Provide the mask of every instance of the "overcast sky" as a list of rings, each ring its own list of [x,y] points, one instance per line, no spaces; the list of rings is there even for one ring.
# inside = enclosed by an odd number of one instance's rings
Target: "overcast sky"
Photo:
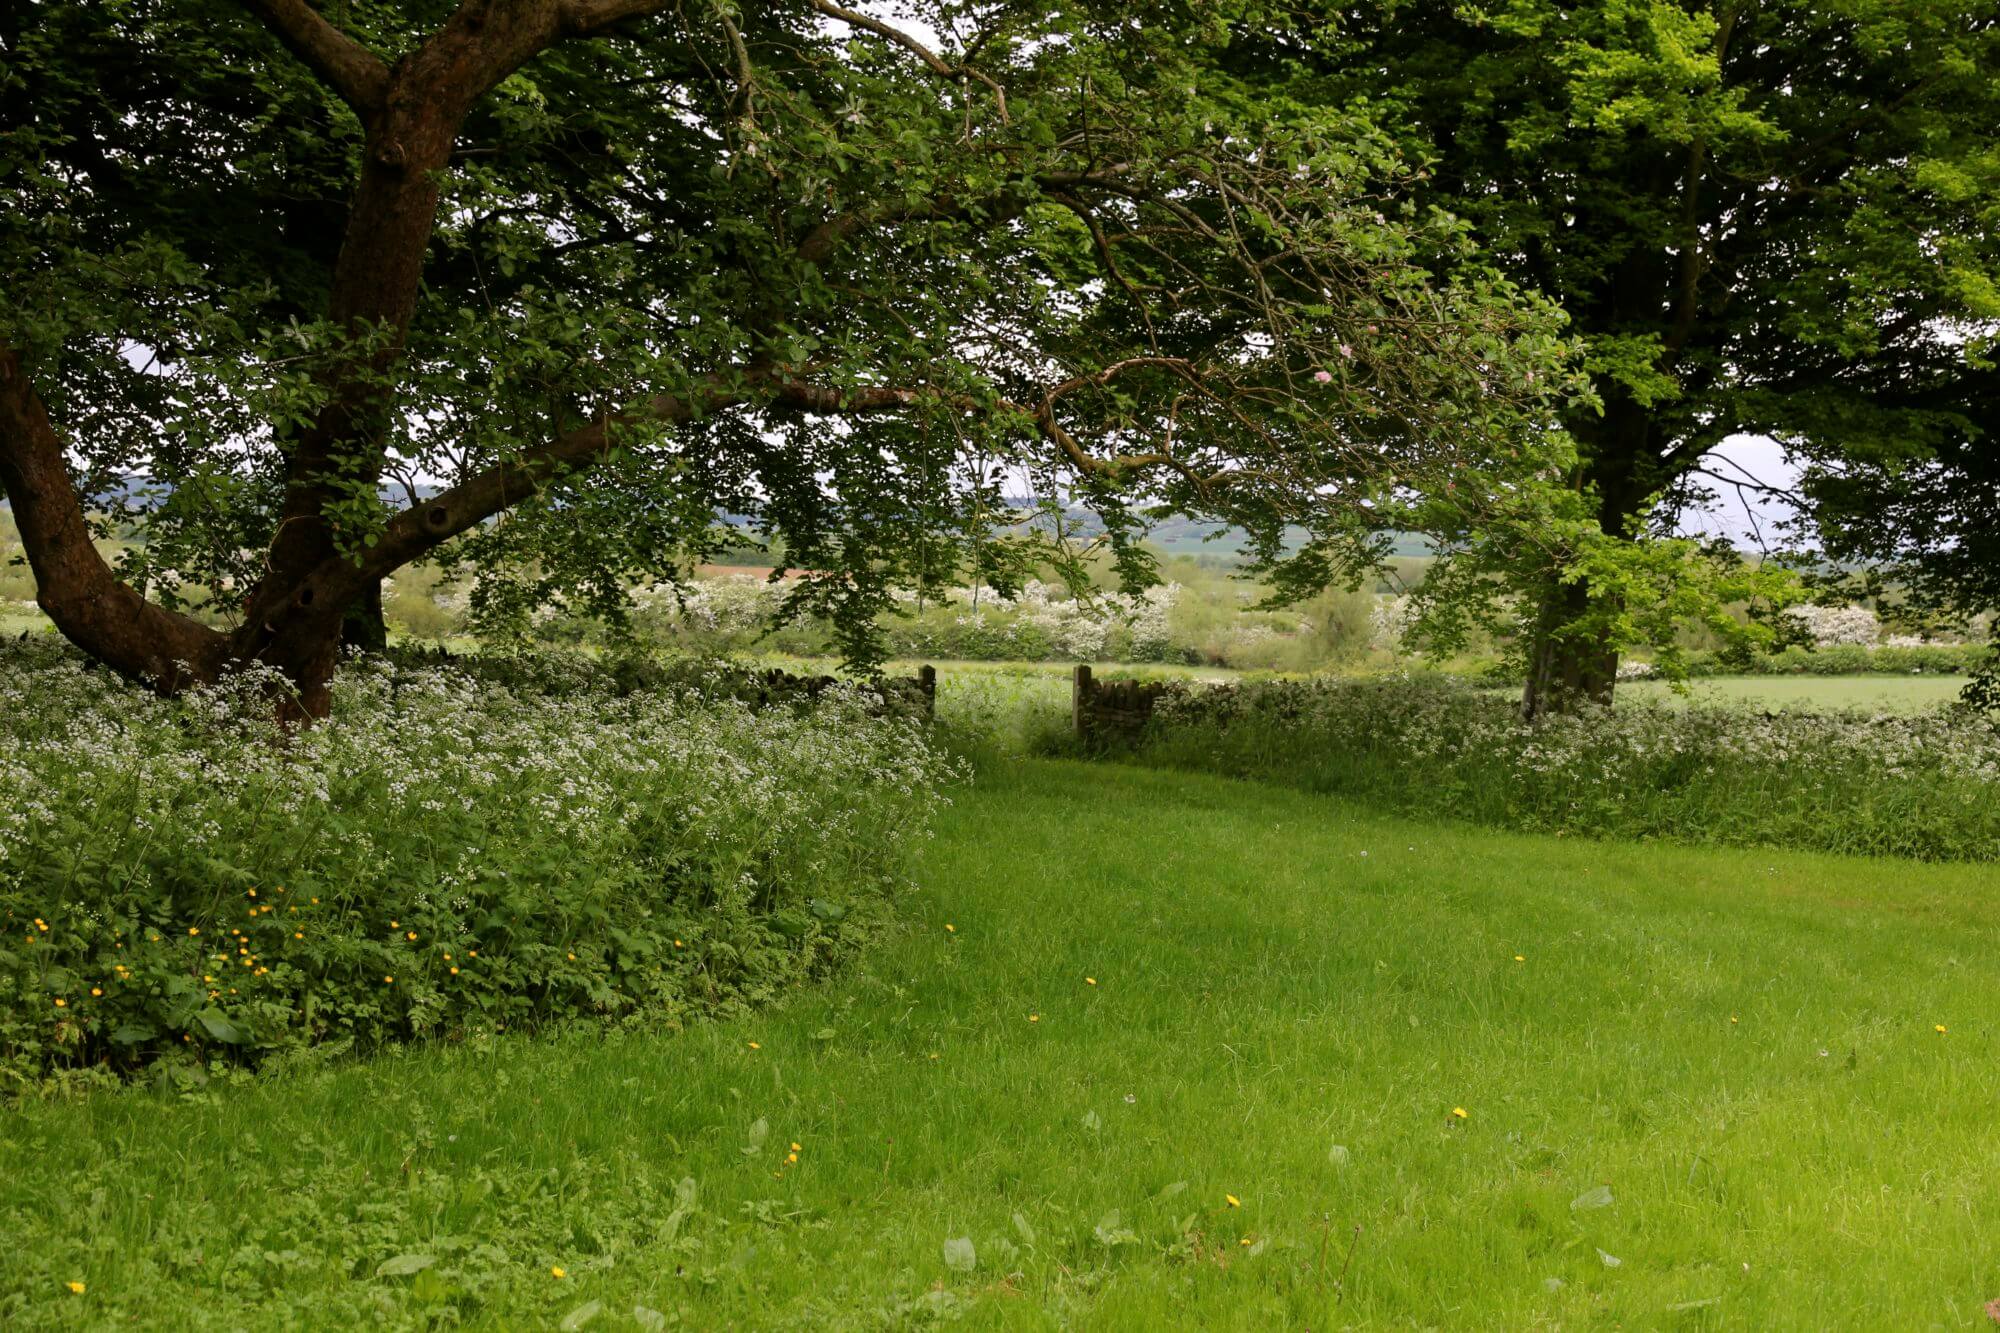
[[[1687,536],[1724,536],[1740,547],[1753,550],[1763,543],[1779,545],[1778,523],[1793,516],[1795,510],[1783,499],[1710,481],[1707,486],[1718,493],[1712,503],[1684,510],[1677,530]],[[1772,439],[1761,436],[1734,436],[1706,456],[1703,467],[1717,476],[1791,489],[1798,479],[1798,469],[1786,462],[1782,448]]]

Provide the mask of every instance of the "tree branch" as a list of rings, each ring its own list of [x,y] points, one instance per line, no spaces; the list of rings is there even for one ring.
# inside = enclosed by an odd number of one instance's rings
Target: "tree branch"
[[[561,35],[568,37],[589,37],[627,19],[647,16],[668,7],[668,0],[566,0],[561,6]]]
[[[922,390],[881,386],[825,387],[758,369],[746,369],[732,376],[710,376],[689,395],[657,395],[624,412],[608,415],[492,467],[393,517],[354,575],[356,581],[382,577],[536,493],[561,475],[594,467],[615,444],[618,432],[635,427],[684,424],[746,403],[760,402],[818,413],[847,415],[899,410],[918,405],[927,395]],[[346,577],[329,569],[329,578]]]
[[[311,68],[364,119],[384,105],[390,80],[389,70],[378,57],[333,25],[303,0],[242,0],[295,56]]]
[[[225,639],[214,630],[145,600],[113,571],[95,547],[80,499],[69,476],[62,446],[41,400],[12,347],[0,341],[0,492],[10,501],[21,540],[36,580],[37,602],[66,638],[125,676],[172,691],[189,678],[210,678],[225,652]]]
[[[998,116],[1003,125],[1010,121],[1004,88],[994,79],[970,65],[953,66],[924,43],[893,25],[828,0],[810,0],[813,9],[822,14],[874,34],[913,53],[933,72],[948,77],[967,77],[984,84],[995,96]]]

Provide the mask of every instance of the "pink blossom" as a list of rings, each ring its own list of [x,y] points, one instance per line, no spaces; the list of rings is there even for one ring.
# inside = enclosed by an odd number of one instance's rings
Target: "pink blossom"
[[[1328,371],[1323,369],[1318,371],[1314,375],[1314,380],[1322,384],[1331,382],[1334,376]]]
[[[1352,347],[1345,343],[1340,343],[1338,349],[1340,354],[1343,358],[1352,359],[1354,355]]]

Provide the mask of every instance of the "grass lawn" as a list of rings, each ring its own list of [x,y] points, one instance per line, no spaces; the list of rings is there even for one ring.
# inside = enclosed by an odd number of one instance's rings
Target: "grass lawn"
[[[755,1018],[676,1034],[575,1035],[423,1050],[174,1096],[138,1091],[0,1112],[0,1323],[14,1328],[418,1325],[451,1307],[475,1327],[827,1327],[906,1325],[957,1312],[969,1327],[1262,1328],[1287,1326],[1978,1327],[2000,1281],[2000,886],[1992,870],[1527,838],[1385,820],[1297,792],[1117,766],[1028,761],[994,768],[947,813],[896,936],[845,977]]]

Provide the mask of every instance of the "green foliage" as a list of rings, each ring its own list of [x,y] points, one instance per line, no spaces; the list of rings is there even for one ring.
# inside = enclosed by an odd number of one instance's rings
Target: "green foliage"
[[[817,705],[751,710],[728,699],[731,683],[544,658],[518,658],[474,667],[367,665],[342,675],[331,720],[300,735],[275,731],[258,681],[169,703],[134,695],[42,639],[7,647],[0,683],[0,806],[0,1076],[16,1085],[52,1072],[265,1060],[278,1053],[502,1031],[567,1020],[679,1022],[695,1014],[740,1011],[847,954],[874,926],[948,767],[911,722],[873,716],[865,694],[830,694]]]
[[[1288,782],[1414,814],[1568,835],[1787,847],[1941,860],[2000,861],[2000,731],[1984,718],[1946,709],[1908,717],[1871,713],[1754,712],[1746,708],[1633,704],[1522,723],[1512,698],[1442,679],[1408,678],[1250,682],[1229,690],[1189,689],[1164,702],[1138,753],[1142,762]]]
[[[280,518],[375,577],[457,535],[446,556],[477,573],[470,610],[483,625],[508,628],[552,602],[621,625],[626,591],[756,539],[814,575],[788,586],[787,613],[826,620],[857,664],[880,658],[874,626],[893,589],[929,591],[967,578],[1007,590],[1043,563],[1085,580],[1073,543],[1023,531],[1002,489],[1028,484],[1056,518],[1071,498],[1093,510],[1114,568],[1135,588],[1153,576],[1137,538],[1145,512],[1196,514],[1244,526],[1256,555],[1308,589],[1369,567],[1411,493],[1454,483],[1468,509],[1554,477],[1567,444],[1534,426],[1576,394],[1558,313],[1491,269],[1458,219],[1410,204],[1413,163],[1366,113],[1256,97],[1217,64],[1232,24],[1202,7],[1071,7],[917,5],[910,13],[942,55],[824,10],[655,7],[589,40],[558,33],[452,124],[431,233],[417,247],[355,223],[395,118],[359,118],[242,6],[222,0],[138,0],[124,5],[48,4],[8,40],[0,263],[10,279],[0,341],[19,349],[92,493],[109,493],[143,533],[125,572],[163,602],[232,608],[265,577]],[[443,11],[415,0],[327,10],[326,19],[384,61],[426,49]],[[293,446],[310,438],[329,450],[320,475],[300,476]],[[399,89],[395,112],[416,115],[434,89]],[[348,291],[362,273],[409,291]],[[1296,529],[1312,535],[1303,558],[1281,548]]]
[[[1901,645],[1831,645],[1809,648],[1796,645],[1748,656],[1726,652],[1699,652],[1686,655],[1688,677],[1739,675],[1801,675],[1834,676],[1885,674],[1974,675],[1991,659],[1991,650],[1984,645],[1966,644]]]
[[[1991,607],[1995,375],[1992,350],[2000,298],[2000,170],[1991,129],[2000,119],[2000,7],[1991,0],[1711,3],[1706,0],[1521,0],[1481,5],[1383,0],[1286,12],[1245,27],[1230,55],[1245,79],[1307,102],[1369,108],[1426,164],[1421,200],[1464,217],[1509,275],[1560,303],[1581,343],[1595,395],[1563,415],[1580,455],[1572,479],[1585,504],[1542,536],[1641,541],[1669,526],[1682,504],[1724,482],[1704,472],[1703,455],[1734,433],[1772,434],[1812,467],[1806,485],[1837,552],[1931,562],[1934,575],[1902,574],[1973,611]],[[1679,555],[1610,557],[1589,539],[1509,551],[1514,589],[1560,606],[1564,578],[1606,604],[1548,625],[1575,652],[1632,646],[1625,594],[1650,616],[1648,566]],[[1679,598],[1700,593],[1703,580],[1674,575]],[[1705,620],[1716,604],[1680,606]]]

